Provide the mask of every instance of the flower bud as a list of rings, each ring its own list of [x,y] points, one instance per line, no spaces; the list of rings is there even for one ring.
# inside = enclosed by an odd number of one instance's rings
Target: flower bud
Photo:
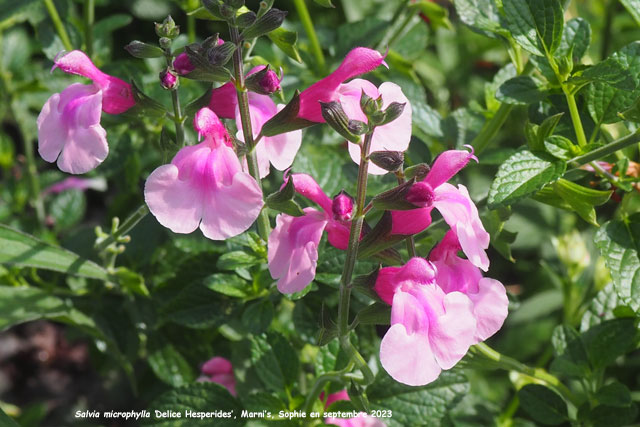
[[[161,48],[165,49],[169,49],[171,46],[172,42],[170,38],[166,37],[161,37],[159,40],[159,44]]]
[[[190,60],[187,53],[183,52],[176,57],[173,62],[173,66],[174,70],[177,74],[182,76],[187,74],[194,70],[195,67]]]
[[[378,127],[389,123],[395,120],[403,113],[406,103],[392,102],[384,111],[384,117],[380,123],[377,123]]]
[[[264,95],[269,95],[280,90],[281,90],[280,83],[281,80],[274,71],[270,69],[268,65],[261,70],[248,76],[245,81],[245,84],[248,89],[253,92]]]
[[[404,153],[400,151],[377,151],[370,154],[370,160],[376,165],[387,171],[394,172],[398,171],[404,162]]]
[[[320,101],[322,116],[329,126],[330,126],[337,132],[351,142],[358,143],[360,140],[360,136],[352,133],[348,126],[350,121],[339,102],[332,101],[325,103]]]
[[[431,206],[435,197],[432,189],[430,185],[426,182],[420,181],[412,185],[407,194],[405,198],[408,202],[419,208]]]
[[[176,88],[178,83],[178,78],[170,69],[162,70],[159,75],[162,87],[167,90],[171,90]]]
[[[266,34],[280,27],[284,20],[287,13],[286,11],[282,11],[274,8],[275,9],[271,9],[259,18],[250,26],[243,31],[241,35],[246,41]]]
[[[175,24],[175,22],[170,15],[161,23],[155,23],[155,30],[158,37],[163,38],[175,39],[180,33],[180,27]]]
[[[153,58],[160,57],[164,55],[164,51],[158,47],[135,40],[129,43],[125,48],[131,55],[137,58]]]
[[[332,205],[332,211],[334,219],[338,221],[345,222],[350,220],[353,210],[353,206],[354,206],[352,197],[342,190],[333,200]]]

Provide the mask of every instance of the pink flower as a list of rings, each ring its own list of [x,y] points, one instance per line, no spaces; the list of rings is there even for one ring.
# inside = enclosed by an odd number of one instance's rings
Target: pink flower
[[[486,271],[489,265],[489,261],[485,251],[489,245],[490,237],[484,228],[475,205],[471,199],[466,188],[462,185],[456,187],[446,182],[467,164],[470,159],[477,160],[473,154],[463,150],[450,150],[442,153],[435,161],[431,169],[423,181],[415,184],[408,195],[408,200],[416,205],[418,209],[392,212],[392,234],[416,234],[427,228],[431,223],[431,211],[436,207],[450,227],[456,233],[463,251],[469,260],[476,266]]]
[[[162,225],[177,233],[190,233],[199,227],[205,236],[214,240],[223,240],[241,233],[250,227],[258,216],[263,205],[262,193],[257,182],[249,174],[242,172],[240,162],[232,148],[231,138],[217,116],[206,107],[197,112],[193,125],[200,135],[204,135],[204,141],[196,145],[184,147],[177,153],[170,164],[161,166],[152,172],[145,184],[145,200],[151,212]]]
[[[201,368],[202,375],[196,380],[199,382],[213,382],[224,386],[233,397],[238,396],[235,389],[236,385],[236,382],[234,377],[232,365],[230,361],[222,357],[213,357],[213,358],[204,363]]]
[[[362,47],[357,47],[350,51],[337,69],[326,77],[315,83],[300,93],[300,106],[298,117],[311,121],[321,123],[325,122],[322,116],[320,106],[320,102],[338,101],[338,87],[345,81],[356,76],[369,72],[384,63],[384,56],[375,50]]]
[[[505,288],[500,281],[489,278],[483,278],[481,271],[468,260],[458,257],[457,253],[461,248],[455,233],[450,229],[439,244],[430,252],[429,259],[437,269],[436,280],[437,284],[447,294],[453,292],[461,292],[467,295],[473,303],[473,313],[477,322],[475,337],[476,343],[481,342],[492,336],[501,328],[508,313],[508,300]]]
[[[386,427],[386,424],[374,417],[370,416],[366,412],[361,412],[352,418],[347,418],[325,417],[325,423],[335,425],[341,427]],[[325,410],[329,408],[333,402],[345,400],[349,401],[350,399],[346,390],[343,390],[329,395],[325,403]],[[324,401],[324,391],[320,395],[320,399]]]
[[[48,187],[42,191],[42,196],[57,193],[71,189],[81,190],[92,189],[98,191],[106,191],[107,186],[106,180],[102,177],[89,179],[73,177],[69,177]]]
[[[185,75],[193,71],[195,67],[191,62],[189,58],[187,53],[183,52],[176,56],[173,62],[173,67],[177,74],[181,75]]]
[[[465,355],[471,345],[475,343],[476,320],[473,314],[473,304],[466,294],[456,291],[445,293],[436,283],[436,271],[432,264],[421,258],[412,258],[402,267],[383,267],[379,272],[374,289],[384,301],[391,304],[391,326],[381,341],[380,360],[383,367],[396,381],[413,386],[428,384],[436,379],[442,370],[450,369]]]
[[[177,76],[170,70],[166,70],[162,71],[159,75],[160,80],[162,87],[169,90],[174,88],[177,84],[178,80]]]
[[[349,119],[362,121],[366,123],[367,119],[360,106],[360,100],[362,92],[375,99],[381,96],[383,101],[382,110],[394,102],[405,104],[404,110],[400,116],[388,124],[376,127],[372,138],[370,152],[381,151],[404,151],[409,147],[412,131],[412,112],[411,105],[399,86],[390,82],[384,82],[378,89],[371,82],[361,79],[355,79],[348,83],[340,85],[336,91],[338,100]],[[349,143],[348,147],[350,155],[354,162],[359,163],[361,154],[359,145]],[[381,175],[389,172],[370,162],[368,172],[372,174]]]
[[[270,163],[278,170],[284,170],[291,166],[301,145],[302,131],[298,130],[270,137],[263,137],[258,143],[255,149],[257,154],[258,164],[261,178],[266,177],[270,171]],[[221,118],[235,119],[238,130],[236,136],[240,141],[244,139],[240,114],[237,104],[237,95],[234,85],[229,82],[219,88],[212,90],[210,108]],[[255,139],[265,123],[284,107],[284,104],[277,104],[267,95],[263,95],[249,91],[249,105],[253,135]],[[258,72],[266,66],[260,66],[252,69],[248,75]]]
[[[302,290],[314,279],[318,256],[318,245],[324,231],[327,230],[329,243],[339,249],[344,250],[348,247],[351,213],[353,209],[353,203],[349,197],[342,193],[332,200],[326,195],[311,176],[304,174],[294,174],[288,179],[293,179],[293,183],[297,192],[318,204],[323,209],[308,208],[304,209],[305,216],[294,217],[281,213],[276,219],[276,227],[271,233],[268,240],[268,264],[271,275],[274,279],[278,279],[278,290],[283,293],[294,293]]]
[[[68,73],[81,75],[93,80],[93,85],[72,84],[60,93],[53,94],[46,102],[37,118],[38,136],[38,150],[42,158],[49,163],[57,160],[57,165],[62,171],[74,174],[82,174],[95,168],[106,158],[108,151],[106,132],[100,124],[101,110],[110,114],[120,114],[132,107],[135,103],[129,84],[115,77],[106,74],[99,70],[82,51],[73,51],[56,58],[54,68],[59,68]]]
[[[109,114],[120,114],[126,111],[135,105],[131,86],[122,80],[104,73],[96,67],[85,53],[79,50],[75,50],[58,57],[54,61],[54,69],[59,68],[67,73],[79,75],[91,79],[95,85],[102,93],[102,107],[103,111]]]

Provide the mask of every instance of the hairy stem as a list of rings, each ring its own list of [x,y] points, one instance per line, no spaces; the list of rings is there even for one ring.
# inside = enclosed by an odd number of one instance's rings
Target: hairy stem
[[[341,346],[360,369],[365,377],[365,382],[370,383],[373,379],[373,375],[370,369],[362,357],[353,346],[349,337],[349,303],[351,290],[350,285],[355,265],[364,218],[364,209],[368,175],[369,153],[373,132],[373,130],[366,135],[361,149],[361,157],[358,174],[356,196],[356,211],[351,223],[349,239],[345,263],[340,281],[338,311],[338,334]]]
[[[149,212],[149,210],[146,204],[143,204],[135,210],[130,216],[126,218],[124,222],[118,227],[116,231],[104,240],[97,244],[95,248],[98,253],[100,253],[107,249],[110,245],[117,242],[119,238],[125,235],[139,223]]]
[[[175,127],[176,135],[176,142],[179,147],[183,147],[185,143],[185,134],[184,125],[185,117],[182,116],[180,101],[179,100],[178,87],[176,86],[170,90],[174,110],[173,119]],[[171,68],[172,62],[174,57],[170,47],[165,50],[165,55],[167,67]]]
[[[64,25],[52,0],[44,0],[45,5],[52,21],[57,32],[63,44],[65,49],[70,51],[73,50],[73,47],[68,34]]]
[[[262,191],[262,185],[258,166],[257,155],[255,150],[256,142],[254,141],[250,115],[248,94],[245,87],[244,80],[242,45],[237,27],[229,26],[230,32],[231,40],[237,47],[233,55],[234,73],[234,77],[240,115],[244,140],[247,148],[247,161],[249,174],[254,178]],[[257,222],[259,234],[264,241],[268,240],[271,229],[267,208],[265,207],[261,211],[258,217]]]
[[[294,5],[297,11],[305,31],[310,42],[312,53],[317,63],[320,74],[324,73],[326,66],[326,62],[312,20],[305,2],[305,0],[294,0]]]
[[[87,56],[92,57],[93,53],[93,43],[94,39],[93,34],[93,29],[95,18],[95,4],[94,0],[85,0],[83,15],[84,15],[84,27],[85,47]]]
[[[484,343],[480,343],[471,347],[476,351],[488,359],[494,362],[502,369],[510,371],[516,371],[541,381],[562,395],[566,400],[574,405],[577,405],[577,400],[571,391],[555,376],[541,368],[534,368],[526,365],[514,359],[500,353],[490,347]]]
[[[579,167],[590,162],[597,160],[614,153],[627,147],[640,142],[640,131],[636,131],[636,132],[613,141],[606,145],[583,155],[571,159],[568,163],[575,167]]]

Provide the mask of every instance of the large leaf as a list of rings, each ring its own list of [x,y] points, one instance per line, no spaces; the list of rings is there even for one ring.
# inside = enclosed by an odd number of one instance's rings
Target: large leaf
[[[595,236],[595,242],[599,249],[611,274],[616,291],[622,302],[636,309],[640,308],[640,260],[638,256],[638,244],[640,240],[640,223],[630,221],[626,222],[615,220],[606,223],[599,229]]]
[[[640,25],[640,0],[620,0],[620,1],[631,15],[638,25]]]
[[[382,410],[391,410],[394,415],[390,418],[385,418],[384,422],[390,427],[422,425],[427,421],[432,425],[438,425],[440,421],[448,412],[469,390],[469,385],[464,375],[455,371],[443,371],[437,380],[425,386],[417,387],[411,387],[398,383],[381,370],[373,384],[367,388],[367,392],[371,409]]]
[[[566,404],[558,394],[546,387],[538,384],[528,384],[521,389],[518,394],[522,408],[536,421],[545,425],[558,425],[568,421],[568,413]]]
[[[192,383],[195,379],[195,373],[193,368],[184,357],[172,343],[164,337],[154,336],[149,345],[149,349],[148,362],[157,377],[166,383],[174,387],[178,387]]]
[[[284,390],[285,386],[291,385],[297,379],[299,368],[299,364],[298,353],[294,350],[286,339],[282,335],[275,333],[270,333],[252,337],[251,342],[251,358],[257,374],[266,386],[276,392]]]
[[[574,63],[579,63],[580,59],[584,56],[591,42],[591,29],[589,23],[585,20],[581,18],[573,18],[565,23],[563,34],[560,44],[555,54],[557,56],[564,56],[570,54]]]
[[[544,56],[546,52],[552,55],[559,46],[563,31],[564,20],[563,16],[564,12],[560,0],[510,0],[502,3],[507,20],[507,26],[515,40],[526,50],[535,55]]]
[[[589,86],[587,94],[587,104],[589,112],[595,123],[613,123],[621,120],[617,114],[624,111],[632,106],[634,102],[640,95],[640,88],[637,86],[640,81],[640,42],[633,42],[610,56],[610,58],[630,73],[635,85],[631,90],[625,90],[616,88],[604,82],[595,82]]]
[[[562,176],[566,168],[566,164],[562,161],[551,158],[541,154],[535,154],[527,150],[523,150],[514,154],[506,161],[500,167],[489,191],[488,202],[490,209],[503,205],[509,205],[522,198],[537,191],[546,184],[555,180]]]
[[[149,405],[152,418],[145,420],[145,424],[150,424],[171,427],[178,427],[209,426],[214,425],[223,427],[244,425],[246,421],[241,418],[242,405],[222,386],[212,382],[199,382],[168,391]],[[180,418],[169,416],[170,412],[182,414]],[[185,416],[188,410],[193,414],[201,414],[201,416]],[[156,417],[157,413],[167,414],[163,417]],[[206,416],[207,413],[212,415]]]
[[[225,322],[232,311],[233,305],[229,302],[221,298],[219,294],[200,283],[195,283],[186,287],[174,298],[166,302],[161,311],[165,319],[187,327],[196,328],[207,328],[219,325]]]
[[[536,103],[544,99],[548,94],[540,87],[540,83],[530,76],[517,76],[506,81],[499,87],[495,97],[500,101],[509,104],[517,104],[524,105]]]
[[[456,11],[462,22],[469,26],[475,31],[490,37],[494,37],[501,32],[506,32],[500,25],[500,16],[494,0],[457,0],[454,2]]]
[[[102,280],[106,280],[108,276],[107,271],[93,262],[85,259],[65,249],[48,244],[29,235],[13,229],[0,223],[0,263],[25,267],[32,267],[62,272],[67,274]]]

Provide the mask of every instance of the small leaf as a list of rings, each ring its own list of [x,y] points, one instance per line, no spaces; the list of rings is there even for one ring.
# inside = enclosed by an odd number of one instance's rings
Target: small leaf
[[[244,268],[253,266],[261,263],[261,260],[252,255],[246,253],[242,251],[232,251],[224,254],[219,258],[216,265],[219,269],[224,270],[235,270],[239,268]]]
[[[193,368],[176,348],[165,337],[161,337],[154,335],[149,345],[149,353],[147,359],[152,370],[159,379],[173,387],[179,387],[191,383],[197,378]]]
[[[273,305],[270,300],[267,299],[255,302],[247,306],[243,312],[241,321],[244,327],[250,332],[254,334],[258,334],[268,329],[274,317],[275,312]]]
[[[562,176],[566,168],[565,162],[550,158],[540,154],[535,154],[526,150],[513,154],[499,169],[489,191],[488,204],[490,208],[511,204],[518,200],[535,192],[548,183],[554,181]]]
[[[241,37],[246,40],[249,40],[266,34],[279,28],[282,24],[288,12],[272,8],[254,22],[254,24],[247,28],[241,33]]]
[[[570,140],[565,137],[558,135],[554,135],[547,137],[544,141],[544,147],[548,153],[557,158],[563,160],[570,160],[574,155],[574,144]]]
[[[84,217],[86,210],[86,197],[83,191],[75,189],[70,189],[62,192],[54,198],[49,207],[49,214],[53,217],[56,229],[63,230],[70,228],[80,222]]]
[[[297,117],[300,106],[299,91],[296,90],[292,99],[286,106],[270,119],[262,126],[261,132],[263,135],[268,137],[289,132],[311,126],[317,123],[301,118]]]
[[[336,7],[332,4],[331,0],[314,0],[314,2],[326,8],[334,8]]]
[[[375,303],[370,305],[361,310],[357,314],[357,318],[360,324],[386,325],[390,324],[391,312],[391,308],[388,304],[375,302]]]
[[[530,76],[518,76],[508,80],[500,86],[496,94],[496,98],[500,101],[509,104],[523,105],[532,104],[540,101],[547,97],[547,93],[541,89],[539,83]]]
[[[623,63],[616,57],[610,57],[605,60],[587,68],[578,74],[573,76],[566,82],[578,85],[595,82],[604,83],[617,89],[631,91],[636,88],[636,81],[629,71],[627,65]]]
[[[288,179],[287,184],[278,191],[267,196],[265,202],[268,207],[277,211],[285,213],[291,216],[298,217],[303,216],[304,212],[297,202],[296,203],[293,199],[295,195],[295,190],[292,179]]]
[[[562,398],[556,393],[548,388],[537,384],[528,384],[519,390],[518,394],[522,408],[536,421],[546,425],[558,425],[568,421],[568,413],[566,404]]]
[[[203,284],[208,288],[219,293],[232,297],[239,298],[245,298],[249,296],[253,293],[251,285],[243,279],[234,274],[215,273],[203,279]]]
[[[559,46],[563,32],[564,18],[564,12],[560,0],[510,0],[503,3],[504,12],[507,20],[506,25],[515,40],[526,50],[534,55],[545,56],[545,51],[552,55]]]
[[[287,30],[283,28],[279,28],[274,30],[267,34],[270,40],[282,51],[288,56],[297,62],[302,63],[302,60],[299,54],[297,47],[297,43],[298,37],[297,32]]]
[[[157,46],[152,45],[136,40],[132,40],[129,44],[125,46],[125,50],[134,57],[139,58],[156,58],[164,56],[164,51]]]
[[[291,384],[296,380],[299,367],[298,353],[294,350],[288,342],[282,335],[275,333],[270,333],[251,337],[251,359],[257,375],[267,387],[276,392],[282,391],[284,387]]]
[[[500,22],[501,18],[494,0],[456,0],[454,4],[457,13],[463,23],[469,26],[475,31],[489,37],[498,37],[498,34],[509,32],[502,28]]]

